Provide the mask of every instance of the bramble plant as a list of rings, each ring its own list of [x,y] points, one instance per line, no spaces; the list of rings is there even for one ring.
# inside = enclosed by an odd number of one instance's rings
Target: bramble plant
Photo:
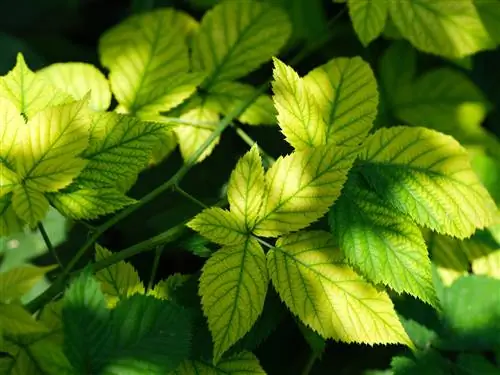
[[[328,36],[290,59],[290,46],[306,34],[298,25],[296,8],[287,11],[284,1],[237,0],[213,2],[199,21],[181,9],[157,8],[129,16],[100,36],[98,52],[103,71],[88,62],[55,63],[33,72],[21,52],[13,69],[0,79],[0,238],[5,249],[11,236],[39,231],[56,264],[45,267],[27,263],[0,270],[0,374],[272,374],[255,354],[286,316],[291,316],[312,351],[304,365],[291,374],[309,374],[333,341],[361,345],[392,345],[400,349],[385,370],[371,374],[494,374],[500,364],[500,182],[500,141],[480,125],[493,106],[459,67],[470,64],[475,53],[495,49],[500,41],[500,2],[476,0],[348,0],[340,12],[347,11],[356,37],[365,46],[383,37],[391,41],[376,66],[362,56],[334,57],[302,74],[293,66],[330,41]],[[150,238],[119,251],[111,251],[101,241],[101,235],[167,191],[174,191],[199,206],[196,214]],[[181,181],[195,166],[199,172],[225,136],[228,127],[249,144],[249,150],[236,156],[219,200],[206,204],[180,187]],[[53,211],[88,228],[87,236],[66,263],[61,260],[45,222]],[[174,273],[158,282],[156,275],[161,254],[171,248],[184,248],[204,261],[198,273]],[[144,173],[168,162],[178,145],[183,167],[139,200],[129,193]],[[243,130],[265,125],[264,133],[279,129],[288,147],[285,155],[273,158]],[[149,250],[156,252],[148,283],[127,258]],[[449,65],[419,73],[418,51],[443,58]],[[272,68],[272,79],[260,86],[250,84],[249,73]],[[29,299],[23,297],[47,275],[51,285]],[[92,264],[76,269],[91,254]]]

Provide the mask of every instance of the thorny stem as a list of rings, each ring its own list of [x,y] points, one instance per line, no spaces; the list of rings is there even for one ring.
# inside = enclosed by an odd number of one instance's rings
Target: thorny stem
[[[182,179],[196,163],[199,158],[205,151],[235,119],[239,117],[260,95],[266,91],[269,81],[268,81],[260,87],[247,99],[222,119],[208,138],[195,152],[177,172],[167,181],[146,195],[135,204],[129,206],[125,209],[121,211],[97,228],[77,252],[58,277],[47,290],[30,302],[25,306],[28,311],[35,312],[59,294],[64,287],[68,277],[78,262],[100,237],[103,233],[128,216],[166,191],[179,184]],[[301,52],[290,61],[290,65],[294,65],[305,57],[310,51],[318,48],[326,43],[330,39],[327,37],[321,39],[311,47],[311,46]],[[333,20],[330,24],[336,21],[344,11],[343,9]]]
[[[49,251],[53,256],[61,269],[65,268],[64,267],[55,249],[52,244],[48,235],[42,222],[41,221],[38,225],[38,229]]]

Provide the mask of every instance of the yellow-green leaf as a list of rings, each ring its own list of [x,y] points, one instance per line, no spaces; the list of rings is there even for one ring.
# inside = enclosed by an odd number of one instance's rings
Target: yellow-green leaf
[[[277,119],[280,127],[288,142],[297,150],[324,145],[325,143],[327,130],[325,120],[315,100],[315,98],[305,81],[291,68],[276,58],[274,58],[274,66],[272,87],[274,93],[273,100],[278,113]]]
[[[177,137],[183,159],[187,161],[194,156],[195,152],[206,142],[216,127],[219,120],[219,113],[212,108],[206,105],[189,110],[180,117],[186,124],[180,124],[174,127],[174,131]],[[210,144],[196,162],[200,162],[209,156],[219,141],[219,137]]]
[[[37,190],[48,192],[59,190],[70,184],[86,165],[86,161],[79,157],[89,144],[89,133],[90,121],[87,106],[87,99],[55,107],[50,107],[39,113],[26,125],[20,131],[18,136],[22,141],[19,149],[20,153],[17,159],[17,171],[27,185]]]
[[[500,43],[500,4],[498,1],[486,0],[473,0],[475,6],[483,23],[491,38],[498,44]]]
[[[101,289],[107,296],[108,307],[114,306],[119,300],[124,299],[134,294],[139,293],[143,294],[145,291],[143,283],[139,278],[138,273],[130,263],[123,261],[119,262],[109,266],[95,274],[95,278],[101,283]],[[113,254],[110,251],[96,243],[95,250],[96,250],[95,257],[96,262],[107,258]]]
[[[41,280],[46,273],[54,269],[54,266],[40,267],[29,265],[22,265],[4,272],[0,272],[0,302],[8,302],[13,299],[19,299],[31,290],[37,282]]]
[[[101,61],[110,71],[109,78],[112,90],[117,100],[126,111],[131,113],[144,112],[164,112],[176,106],[192,94],[204,78],[204,74],[194,73],[189,73],[189,61],[188,48],[185,38],[186,33],[197,24],[188,14],[172,9],[161,9],[150,12],[132,16],[105,33],[100,40],[99,47]]]
[[[357,151],[350,148],[327,145],[295,152],[285,157],[280,157],[276,162],[266,173],[266,190],[263,197],[264,201],[254,233],[260,236],[274,237],[304,228],[324,215],[339,196],[347,175],[357,155]]]
[[[228,198],[231,213],[238,217],[239,220],[243,220],[246,229],[249,233],[254,227],[258,217],[262,203],[262,195],[265,190],[265,174],[261,159],[259,152],[258,146],[254,145],[238,162],[231,175],[228,188]]]
[[[214,363],[218,362],[223,354],[235,343],[249,331],[263,310],[268,284],[268,275],[266,265],[266,257],[261,246],[255,239],[248,237],[243,244],[230,247],[226,246],[217,251],[206,263],[203,268],[200,280],[199,293],[202,298],[203,313],[207,316],[209,328],[212,334],[214,346]]]
[[[400,33],[416,47],[422,51],[450,58],[460,58],[495,46],[484,26],[479,16],[472,0],[451,1],[447,0],[388,0],[391,18]]]
[[[358,57],[352,58],[336,58],[310,72],[304,77],[308,90],[315,98],[327,126],[326,135],[326,142],[341,145],[356,145],[362,142],[372,127],[377,113],[377,108],[379,99],[376,80],[369,64]]]
[[[8,99],[17,108],[18,112],[30,119],[37,113],[50,106],[71,102],[73,98],[65,93],[57,89],[47,81],[38,76],[28,68],[25,62],[23,56],[20,52],[17,56],[17,62],[15,67],[6,75],[0,78],[0,97]]]
[[[427,128],[398,126],[388,129],[381,129],[368,138],[359,156],[363,163],[361,169],[364,176],[384,200],[403,213],[408,215],[419,224],[426,226],[440,233],[462,238],[470,237],[476,230],[492,224],[496,210],[495,204],[472,170],[466,150],[455,140],[451,137]]]
[[[0,303],[0,333],[5,333],[11,335],[22,335],[36,333],[42,333],[48,331],[48,328],[38,321],[20,305],[15,303],[8,304]]]
[[[351,179],[344,189],[343,193],[330,212],[330,224],[341,249],[351,265],[370,281],[376,284],[385,284],[398,293],[405,292],[417,297],[434,306],[438,304],[435,290],[433,285],[431,264],[429,259],[426,245],[419,228],[412,220],[389,207],[372,191],[362,188]]]
[[[93,219],[116,211],[129,205],[136,203],[136,200],[128,197],[116,189],[111,187],[105,188],[81,188],[73,191],[62,191],[50,195],[49,200],[60,212],[66,216],[76,220],[89,219]]]
[[[12,194],[10,193],[0,198],[0,237],[10,235],[22,231],[25,224],[17,215],[13,208],[12,201]]]
[[[239,216],[231,212],[218,207],[211,207],[204,210],[193,218],[193,219],[186,225],[211,241],[223,245],[227,245],[229,246],[242,244],[246,241],[249,233],[245,225],[244,217]]]
[[[260,2],[249,0],[237,0],[220,3],[204,15],[199,29],[193,40],[193,51],[192,62],[194,70],[208,73],[204,86],[208,88],[218,82],[237,79],[244,76],[254,70],[277,53],[284,45],[291,33],[291,27],[286,13],[279,8]]]
[[[359,276],[349,267],[339,262],[339,250],[333,246],[334,239],[325,232],[313,231],[309,232],[301,232],[283,237],[278,240],[274,249],[270,250],[267,256],[270,277],[281,298],[292,312],[299,317],[301,321],[324,337],[349,343],[353,342],[373,344],[401,343],[411,346],[411,342],[400,322],[389,297],[385,292],[379,291]]]
[[[167,300],[172,298],[174,291],[192,277],[191,275],[187,274],[174,273],[165,279],[161,280],[155,285],[153,289],[149,290],[147,294],[153,296],[158,299],[165,299]]]
[[[45,216],[49,208],[49,202],[43,193],[29,186],[19,184],[13,192],[12,201],[13,208],[15,212],[19,217],[19,218],[28,223],[32,227],[36,226]]]
[[[19,129],[24,126],[24,122],[23,118],[14,105],[4,98],[0,98],[0,122],[3,126],[0,126],[0,161],[14,169],[15,163],[15,157],[20,143],[17,137]]]
[[[363,45],[366,46],[380,35],[384,29],[388,13],[388,0],[348,0],[347,5],[348,5],[349,13],[355,31]]]
[[[4,196],[10,192],[19,184],[20,180],[19,176],[13,171],[8,168],[0,159],[0,197]]]
[[[48,81],[56,87],[78,100],[82,99],[90,90],[90,100],[89,104],[91,108],[97,111],[103,111],[107,110],[111,102],[111,94],[109,85],[105,76],[94,66],[87,63],[70,62],[66,63],[56,63],[48,66],[37,72],[37,75]]]
[[[186,360],[171,375],[266,375],[255,355],[250,352],[245,351],[223,359],[215,365],[199,360]]]

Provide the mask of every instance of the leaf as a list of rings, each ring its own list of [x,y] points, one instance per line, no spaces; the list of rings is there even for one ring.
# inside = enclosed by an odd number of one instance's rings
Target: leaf
[[[426,246],[420,230],[411,220],[386,206],[374,192],[360,187],[358,183],[348,183],[343,193],[330,212],[330,223],[333,232],[338,239],[339,245],[351,265],[358,270],[370,281],[376,284],[383,283],[399,293],[406,292],[434,306],[438,305],[436,293],[433,287],[431,265],[428,255]]]
[[[181,286],[187,281],[191,278],[191,275],[185,274],[175,273],[158,282],[154,287],[154,288],[148,291],[148,295],[150,295],[158,299],[173,300],[175,303],[175,290]]]
[[[232,246],[241,244],[247,241],[249,233],[242,218],[239,217],[231,212],[218,207],[211,207],[204,210],[193,218],[187,225],[190,228],[196,231],[211,241],[223,245]]]
[[[24,120],[14,105],[6,99],[0,97],[0,121],[3,125],[0,129],[0,163],[4,163],[8,167],[14,168],[15,164],[15,157],[17,153],[18,144],[17,139],[17,135],[20,128],[24,126]]]
[[[0,198],[0,237],[7,236],[22,231],[25,224],[17,215],[13,208],[12,201],[12,193]]]
[[[247,232],[251,232],[257,221],[262,203],[262,194],[265,190],[265,183],[264,170],[259,152],[258,146],[254,145],[238,162],[230,177],[227,194],[231,212],[234,216],[243,221]]]
[[[498,44],[500,43],[500,5],[498,2],[489,0],[473,0],[474,4],[484,26],[488,32],[491,38]]]
[[[81,100],[89,91],[91,92],[89,104],[92,109],[96,111],[106,111],[111,103],[111,91],[106,77],[94,66],[88,63],[70,62],[65,63],[58,63],[52,64],[38,71],[37,75],[49,82],[58,89],[70,95],[77,100]]]
[[[225,115],[232,113],[247,100],[255,95],[257,89],[250,85],[238,82],[222,81],[211,86],[206,98],[211,108],[217,108],[217,111]],[[253,103],[249,105],[247,109],[237,118],[239,122],[251,125],[272,125],[276,124],[276,114],[272,99],[267,95],[260,95]]]
[[[326,123],[326,143],[350,146],[360,144],[364,139],[372,127],[377,113],[378,99],[377,83],[369,64],[358,57],[353,58],[336,58],[323,65],[312,70],[304,78],[308,89],[315,99]]]
[[[192,109],[180,116],[180,119],[186,122],[186,125],[182,124],[177,125],[174,130],[179,142],[181,154],[184,160],[187,161],[191,159],[199,148],[207,141],[215,129],[219,120],[219,114],[210,107],[201,105],[203,106]],[[200,162],[209,156],[219,141],[220,136],[217,139],[211,143],[197,160],[197,162]]]
[[[354,29],[361,42],[365,47],[372,41],[378,37],[383,32],[389,9],[387,0],[374,0],[370,1],[362,0],[348,0],[348,4],[349,14],[353,24]]]
[[[50,203],[66,216],[75,220],[90,219],[94,219],[104,215],[110,214],[136,202],[137,201],[126,196],[121,192],[114,188],[79,188],[75,190],[58,192],[49,196]]]
[[[280,127],[288,143],[298,150],[318,146],[325,145],[327,129],[323,114],[320,110],[311,91],[309,91],[306,82],[290,67],[274,57],[273,83],[272,84],[274,94],[273,99],[278,114],[277,119]]]
[[[214,363],[218,362],[226,351],[250,330],[263,310],[268,284],[268,278],[265,255],[262,248],[256,240],[249,237],[244,243],[236,246],[226,246],[217,251],[204,265],[200,279],[199,293],[202,298],[203,313],[207,316],[209,328],[213,338],[214,346]]]
[[[411,342],[399,321],[391,301],[386,292],[378,291],[354,272],[347,266],[341,263],[341,255],[334,245],[334,239],[328,233],[320,231],[312,231],[293,234],[278,239],[276,246],[268,252],[267,261],[270,277],[274,286],[283,301],[293,313],[299,317],[301,321],[324,337],[349,343],[354,342],[372,344],[402,343],[411,346]]]
[[[20,179],[18,175],[13,171],[8,168],[0,159],[0,198],[14,190],[16,186],[20,183]]]
[[[267,172],[265,177],[267,186],[265,191],[259,220],[254,231],[256,235],[267,237],[276,237],[282,234],[301,229],[306,227],[324,215],[339,196],[343,185],[347,178],[347,174],[352,165],[357,154],[356,150],[327,145],[295,152],[287,156],[279,158]]]
[[[244,351],[228,358],[224,358],[215,366],[207,362],[196,360],[191,360],[185,361],[170,375],[191,375],[195,374],[200,375],[265,375],[266,373],[262,368],[257,358],[250,352]]]
[[[121,189],[122,185],[128,185],[137,178],[137,174],[145,167],[150,159],[152,151],[159,141],[160,134],[164,131],[165,125],[151,122],[144,122],[134,117],[109,112],[92,115],[91,136],[89,146],[84,152],[84,156],[89,162],[77,180],[83,185],[90,188],[111,187]]]
[[[32,227],[36,226],[45,216],[49,209],[49,202],[44,194],[26,185],[20,185],[13,191],[12,202],[12,206],[18,217]]]
[[[257,68],[274,55],[283,47],[291,33],[291,27],[286,14],[281,9],[260,2],[248,0],[238,0],[218,4],[204,15],[199,29],[193,40],[193,48],[192,63],[194,71],[206,72],[208,76],[202,87],[208,88],[219,82],[237,79],[246,75]]]
[[[20,305],[12,303],[8,304],[0,303],[0,333],[3,335],[21,335],[46,332],[48,328],[38,321]]]
[[[0,272],[0,289],[2,292],[0,296],[0,302],[8,302],[13,299],[19,299],[33,288],[37,282],[41,280],[46,273],[54,269],[54,266],[38,267],[28,264],[16,267],[4,272]]]
[[[473,234],[476,229],[484,228],[492,223],[496,209],[495,205],[485,188],[480,183],[470,166],[468,155],[459,143],[451,137],[426,128],[397,126],[389,129],[381,129],[367,139],[364,148],[359,157],[362,162],[361,171],[364,176],[383,199],[401,212],[408,215],[419,224],[443,234],[447,234],[459,238],[466,238]]]
[[[460,58],[487,49],[493,48],[494,44],[483,25],[472,0],[459,1],[437,0],[395,0],[388,2],[391,18],[402,36],[407,39],[417,48],[421,51],[450,58]]]
[[[144,294],[145,290],[144,286],[137,272],[131,264],[125,261],[121,261],[111,265],[100,271],[95,274],[95,279],[101,283],[101,291],[107,295],[108,307],[114,307],[119,300],[122,300],[136,293]],[[103,260],[111,256],[113,253],[98,244],[95,247],[96,252],[95,257],[96,262]]]
[[[68,95],[52,86],[50,83],[39,77],[29,69],[25,62],[22,54],[18,52],[16,65],[8,74],[0,78],[0,97],[8,100],[17,107],[18,112],[30,120],[34,115],[50,106],[54,106],[71,102],[73,99]]]
[[[99,51],[101,63],[110,70],[109,78],[112,90],[117,100],[129,113],[146,112],[165,112],[179,104],[192,94],[204,78],[204,74],[194,73],[189,73],[189,60],[188,49],[185,38],[187,33],[195,27],[196,23],[188,14],[172,9],[161,9],[137,15],[130,17],[104,34],[99,41]]]
[[[28,186],[41,192],[51,192],[59,190],[69,185],[85,166],[86,162],[79,156],[89,144],[89,119],[86,105],[87,99],[55,107],[50,107],[40,112],[30,120],[29,124],[20,129],[18,136],[23,140],[20,144],[17,166],[17,172]]]

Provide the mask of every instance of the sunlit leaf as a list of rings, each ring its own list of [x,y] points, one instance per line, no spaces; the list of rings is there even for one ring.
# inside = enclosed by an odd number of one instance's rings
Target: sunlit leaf
[[[31,265],[21,265],[23,266],[16,267],[4,272],[0,272],[0,288],[1,292],[0,297],[0,302],[8,302],[13,299],[20,299],[25,294],[29,292],[37,282],[41,280],[45,274],[54,268],[53,266],[43,267],[39,267]]]
[[[348,3],[349,14],[353,24],[354,29],[360,40],[365,47],[367,45],[373,40],[377,38],[383,31],[386,21],[388,13],[388,0],[373,0],[369,1],[365,0],[348,0],[347,5]]]
[[[32,227],[39,223],[43,219],[47,213],[49,208],[49,202],[42,192],[25,185],[20,185],[13,191],[12,202],[12,207],[19,218],[26,222]]]

